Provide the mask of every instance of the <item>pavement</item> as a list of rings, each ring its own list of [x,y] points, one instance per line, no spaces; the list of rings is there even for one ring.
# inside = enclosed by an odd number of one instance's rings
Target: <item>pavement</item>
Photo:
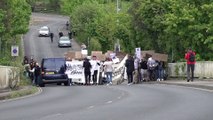
[[[172,79],[163,81],[158,81],[144,82],[140,84],[159,84],[174,85],[187,87],[199,89],[201,90],[213,92],[213,79],[196,79],[192,82],[187,82],[186,80],[176,79]],[[32,89],[32,86],[26,86],[22,87],[20,89],[14,90],[5,89],[3,90],[0,89],[0,101],[8,99],[13,93],[18,92],[26,91]],[[40,92],[42,91],[37,91]]]
[[[156,83],[163,84],[174,85],[181,86],[190,87],[204,90],[208,91],[212,91],[213,93],[213,79],[195,79],[193,82],[189,81],[191,82],[187,82],[187,80],[182,80],[174,79],[176,80],[172,80],[160,81]]]

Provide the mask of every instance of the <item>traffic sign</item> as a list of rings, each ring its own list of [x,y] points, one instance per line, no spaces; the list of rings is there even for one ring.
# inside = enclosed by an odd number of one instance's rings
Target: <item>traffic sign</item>
[[[17,45],[13,45],[12,47],[11,45],[11,56],[18,56],[19,54],[19,47]]]

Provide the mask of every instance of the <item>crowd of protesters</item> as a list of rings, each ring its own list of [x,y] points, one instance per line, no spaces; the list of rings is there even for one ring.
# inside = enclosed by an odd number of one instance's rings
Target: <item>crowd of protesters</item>
[[[128,54],[128,58],[125,63],[127,77],[128,85],[135,84],[145,81],[149,81],[153,80],[162,81],[164,80],[164,77],[165,65],[163,61],[157,61],[150,57],[147,59],[143,58],[139,59]],[[85,79],[85,85],[91,85],[91,83],[94,85],[106,83],[107,85],[111,85],[112,83],[112,76],[114,71],[113,64],[114,64],[111,58],[106,58],[106,60],[104,61],[99,61],[96,56],[92,56],[91,60],[87,58],[84,59],[83,63]],[[29,61],[25,55],[23,62],[24,67],[25,65],[25,75],[29,77],[33,85],[38,86],[39,84],[39,79],[41,79],[41,68],[38,63],[32,57]],[[99,73],[99,79],[98,76],[98,71]]]
[[[128,55],[128,58],[125,63],[127,77],[128,83],[127,85],[136,84],[145,81],[162,81],[167,78],[166,77],[165,68],[166,68],[165,63],[164,61],[160,61],[154,60],[150,55],[150,57],[146,59],[146,58],[139,59],[139,58]]]

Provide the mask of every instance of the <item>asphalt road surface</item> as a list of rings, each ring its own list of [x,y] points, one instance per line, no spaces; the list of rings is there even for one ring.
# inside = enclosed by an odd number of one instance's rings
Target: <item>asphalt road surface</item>
[[[0,119],[3,120],[213,120],[213,113],[212,115],[213,108],[213,103],[212,105],[213,93],[189,88],[168,85],[146,84],[141,84],[128,86],[124,84],[119,85],[111,86],[71,86],[67,87],[65,86],[47,85],[43,90],[41,94],[26,98],[13,101],[5,102],[0,103]]]
[[[205,91],[189,88],[177,86],[158,84],[140,84],[127,86],[126,84],[107,86],[103,85],[97,86],[67,86],[47,85],[43,88],[41,93],[33,96],[16,100],[0,102],[0,120],[213,120],[213,102],[212,104],[213,97],[213,93]],[[52,15],[33,14],[33,18],[37,18],[35,23],[33,23],[31,29],[24,38],[26,55],[33,55],[38,60],[44,57],[59,57],[63,56],[63,53],[69,50],[75,50],[79,49],[79,46],[75,48],[58,48],[56,41],[57,37],[55,37],[53,45],[48,38],[39,38],[37,31],[40,26],[47,25],[55,32],[66,24],[67,18],[62,16]]]
[[[38,62],[39,63],[41,63],[41,59],[43,58],[56,57],[64,57],[64,54],[69,51],[80,51],[80,47],[73,39],[72,43],[72,47],[70,48],[59,48],[58,45],[59,36],[58,35],[59,31],[61,31],[65,34],[63,35],[67,35],[68,31],[66,31],[66,22],[69,21],[69,18],[64,16],[56,15],[50,15],[33,13],[31,19],[31,25],[29,29],[29,32],[25,35],[24,36],[24,45],[25,55],[29,57],[27,58],[32,58]],[[47,26],[51,29],[49,30],[54,33],[53,43],[51,43],[51,41],[50,37],[38,37],[39,33],[38,32],[40,27],[42,27],[43,26]]]

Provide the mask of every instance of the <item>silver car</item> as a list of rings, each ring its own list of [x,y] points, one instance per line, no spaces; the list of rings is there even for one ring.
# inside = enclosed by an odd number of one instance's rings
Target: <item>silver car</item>
[[[44,36],[45,36],[49,37],[50,33],[50,31],[49,27],[45,26],[44,26],[40,28],[39,31],[39,37]]]
[[[71,47],[72,46],[71,41],[68,36],[62,36],[61,38],[60,36],[58,43],[58,47]]]

